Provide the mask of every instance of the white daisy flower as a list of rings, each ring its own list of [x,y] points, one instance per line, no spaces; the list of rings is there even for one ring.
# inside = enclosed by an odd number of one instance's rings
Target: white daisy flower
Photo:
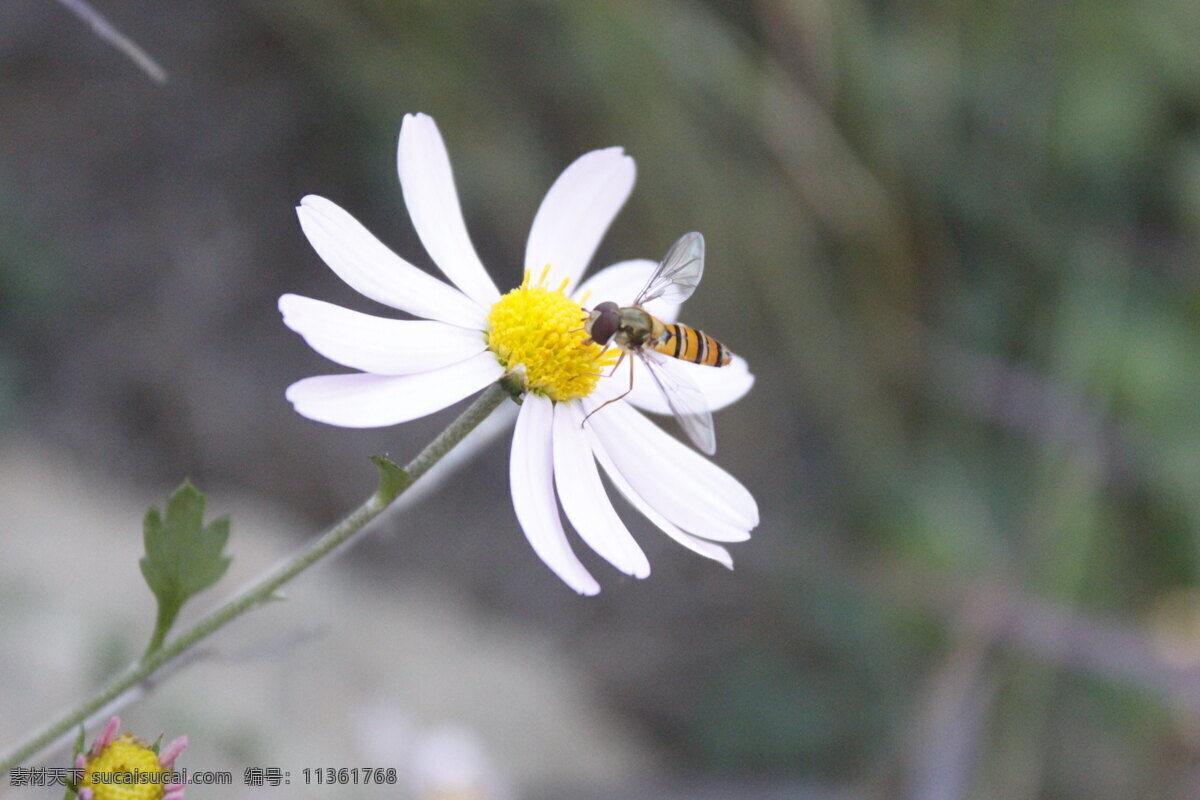
[[[668,411],[653,387],[642,385],[583,422],[586,415],[629,388],[626,370],[610,376],[614,354],[587,340],[581,303],[589,297],[629,303],[657,265],[643,259],[618,263],[581,282],[582,275],[601,238],[633,189],[634,160],[615,147],[587,153],[567,168],[549,190],[533,221],[525,254],[525,281],[502,296],[481,262],[467,234],[445,146],[432,117],[406,115],[399,138],[399,175],[406,205],[423,246],[451,284],[423,272],[392,252],[344,210],[325,198],[308,195],[297,209],[303,231],[321,258],[348,284],[368,298],[423,319],[405,320],[376,317],[290,293],[279,298],[284,321],[323,356],[359,372],[304,378],[285,392],[299,414],[323,423],[358,428],[394,425],[438,411],[485,388],[521,365],[526,386],[513,437],[510,464],[512,502],[524,533],[538,556],[575,591],[592,596],[600,586],[572,551],[560,520],[559,505],[585,543],[621,571],[641,579],[649,574],[648,560],[612,507],[596,466],[597,462],[626,500],[664,532],[689,549],[732,567],[730,555],[718,542],[744,541],[758,522],[758,507],[749,492],[730,475],[647,420],[634,406],[660,413]],[[714,410],[739,399],[754,383],[744,359],[720,369],[679,362]],[[667,322],[677,309],[656,300],[646,310]]]

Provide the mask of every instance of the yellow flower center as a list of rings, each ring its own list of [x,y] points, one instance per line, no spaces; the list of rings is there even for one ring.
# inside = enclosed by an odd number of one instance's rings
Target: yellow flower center
[[[127,734],[114,741],[87,764],[80,786],[92,788],[94,800],[158,800],[163,797],[166,782],[163,775],[166,771],[159,763],[157,755],[142,742]]]
[[[612,353],[589,340],[583,325],[587,316],[580,304],[566,296],[567,279],[554,291],[543,285],[549,270],[548,266],[535,284],[527,271],[521,286],[506,294],[494,304],[488,316],[488,344],[503,365],[510,370],[523,365],[528,389],[556,401],[565,401],[587,396],[593,391],[604,368],[615,362]]]

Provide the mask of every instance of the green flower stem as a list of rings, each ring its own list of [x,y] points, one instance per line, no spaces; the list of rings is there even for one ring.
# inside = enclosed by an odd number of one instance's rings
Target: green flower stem
[[[99,689],[95,694],[0,757],[0,776],[36,755],[124,693],[144,682],[166,665],[177,659],[195,645],[243,614],[273,598],[280,587],[347,542],[387,508],[508,397],[520,391],[506,379],[489,387],[448,427],[423,449],[405,468],[405,479],[400,486],[380,487],[361,505],[328,531],[164,645],[149,652]]]

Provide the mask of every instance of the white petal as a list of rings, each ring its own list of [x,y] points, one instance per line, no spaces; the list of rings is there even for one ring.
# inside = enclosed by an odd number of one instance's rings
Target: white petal
[[[525,267],[536,279],[546,265],[551,265],[549,285],[555,289],[563,278],[569,278],[573,288],[577,284],[601,239],[632,190],[636,174],[635,162],[617,146],[588,153],[576,160],[557,179],[544,198],[532,224],[526,250]]]
[[[650,521],[678,543],[699,554],[717,561],[728,568],[733,569],[733,559],[724,547],[684,532],[656,511],[646,502],[615,466],[596,436],[585,426],[596,460],[601,464],[612,483],[631,505]]]
[[[515,513],[529,542],[537,554],[563,581],[580,594],[595,595],[601,588],[571,550],[560,521],[553,486],[552,465],[553,461],[552,444],[553,404],[549,399],[528,393],[524,398],[514,433],[510,461],[510,483]]]
[[[553,440],[554,475],[559,498],[568,518],[581,537],[595,551],[624,573],[643,579],[650,574],[650,566],[646,557],[611,505],[599,476],[586,435],[581,426],[583,415],[578,403],[556,403],[554,407]]]
[[[335,273],[353,288],[368,298],[416,316],[481,330],[485,327],[485,312],[478,304],[449,285],[413,266],[386,247],[348,213],[332,202],[319,196],[309,195],[302,199],[297,211],[303,231],[318,254]]]
[[[499,299],[500,294],[481,262],[468,235],[456,191],[449,158],[443,140],[433,119],[425,114],[405,115],[400,135],[398,150],[398,171],[407,209],[417,232],[429,255],[446,276],[468,296],[485,308]]]
[[[744,358],[735,355],[729,364],[723,367],[704,366],[676,359],[663,359],[660,363],[666,369],[679,371],[692,381],[705,397],[710,411],[722,409],[743,397],[753,385],[755,379]],[[671,414],[666,402],[653,380],[642,380],[635,371],[633,391],[625,397],[626,401],[641,409],[658,414]],[[629,388],[627,365],[623,362],[611,379],[618,386]]]
[[[286,326],[303,336],[308,344],[320,354],[342,365],[367,372],[385,375],[402,375],[430,371],[464,360],[487,349],[483,332],[428,320],[400,320],[375,317],[321,301],[286,293],[278,301]]]
[[[387,376],[362,373],[311,377],[292,384],[286,391],[286,398],[293,403],[296,411],[309,419],[343,427],[360,428],[389,426],[421,417],[442,409],[480,390],[501,377],[504,370],[489,351],[444,368],[412,375]]]
[[[587,307],[592,308],[600,302],[611,301],[623,306],[631,304],[638,294],[644,287],[658,264],[649,260],[639,259],[616,263],[598,272],[584,281],[573,294],[576,299]],[[645,304],[644,309],[661,320],[674,323],[678,315],[680,304],[658,299]]]
[[[672,522],[687,531],[705,538],[721,541],[741,541],[749,538],[749,531],[758,524],[758,509],[753,497],[739,482],[711,462],[660,429],[626,403],[618,401],[593,414],[588,420],[603,447],[629,483],[636,487],[648,503]],[[590,411],[596,404],[588,397],[584,409]]]

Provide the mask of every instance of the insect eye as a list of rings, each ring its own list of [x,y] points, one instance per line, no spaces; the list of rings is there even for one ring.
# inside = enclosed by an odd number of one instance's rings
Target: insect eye
[[[587,327],[590,338],[595,342],[602,345],[606,344],[617,331],[619,324],[618,308],[615,303],[605,302],[596,306],[593,311]]]

